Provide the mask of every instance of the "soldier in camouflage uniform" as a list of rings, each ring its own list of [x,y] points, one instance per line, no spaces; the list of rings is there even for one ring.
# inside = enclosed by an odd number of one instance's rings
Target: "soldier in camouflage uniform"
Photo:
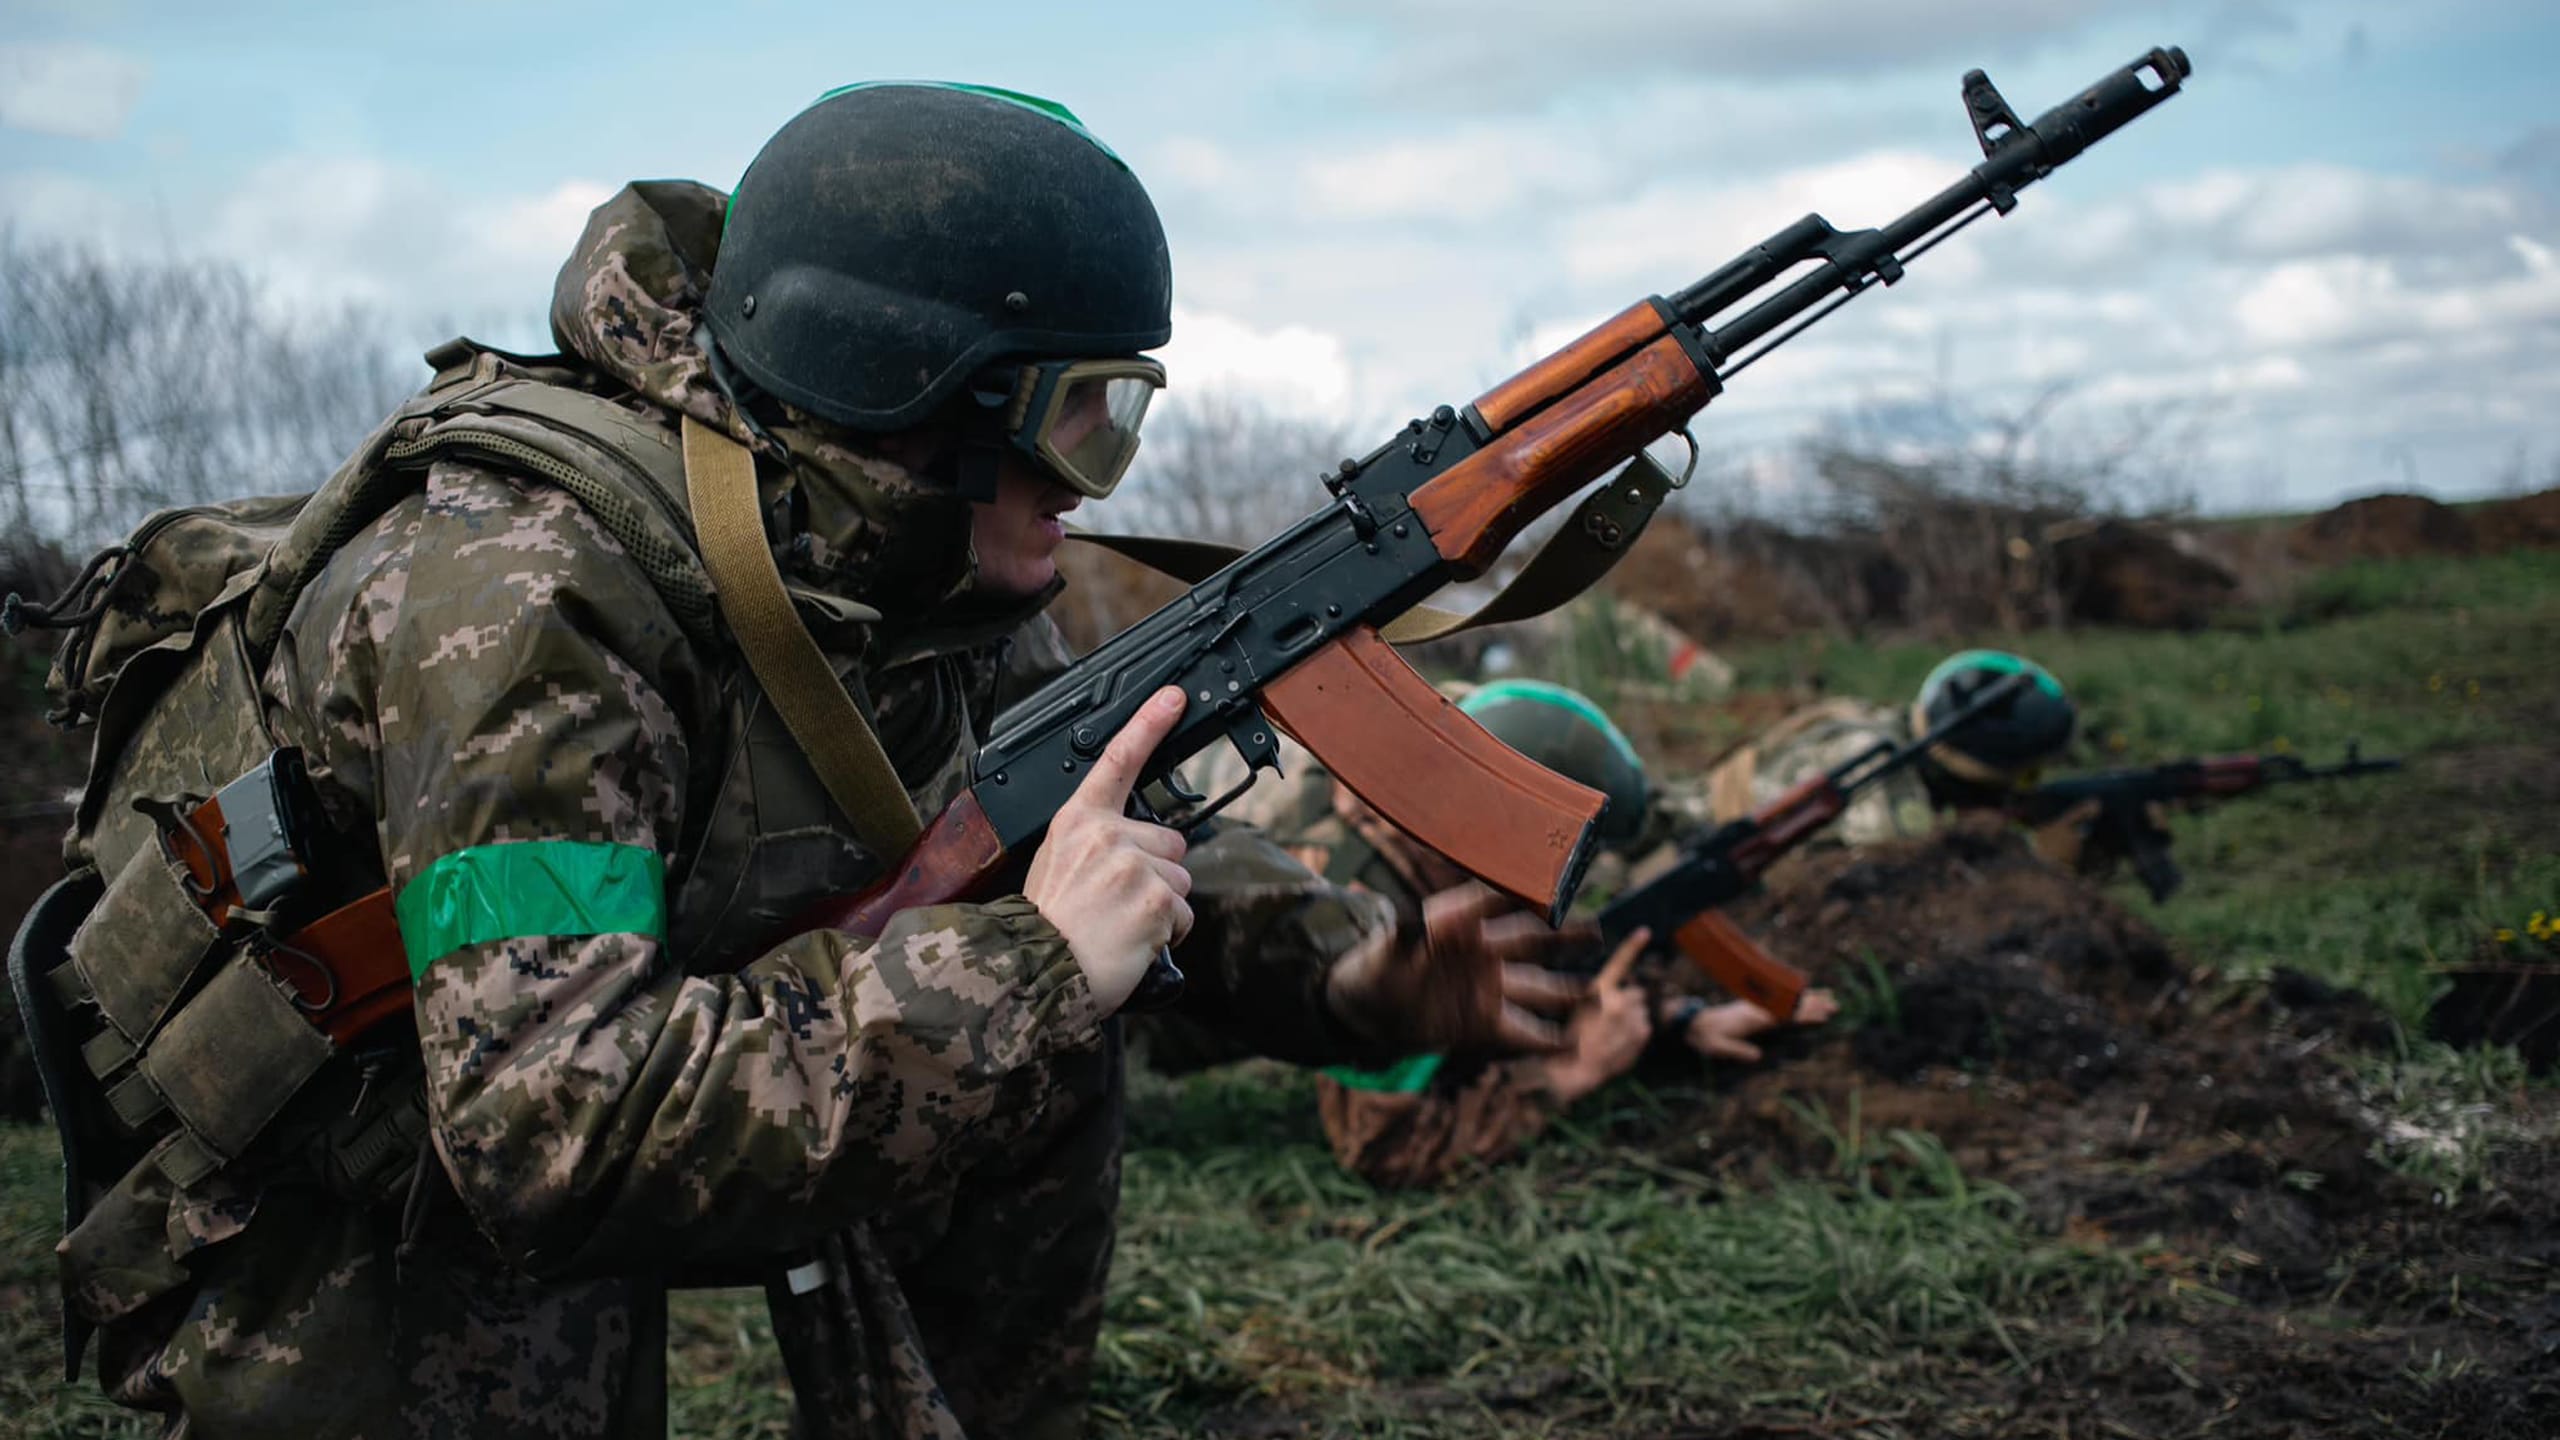
[[[1468,1166],[1506,1159],[1567,1107],[1631,1069],[1656,1040],[1679,1044],[1700,1056],[1748,1063],[1760,1057],[1750,1038],[1782,1023],[1757,1005],[1738,999],[1716,1005],[1676,987],[1668,966],[1631,980],[1644,941],[1633,938],[1602,966],[1555,1054],[1528,1058],[1464,1051],[1409,1056],[1388,1067],[1331,1066],[1318,1078],[1319,1110],[1331,1146],[1342,1166],[1382,1187],[1435,1184]],[[1521,753],[1610,797],[1601,835],[1609,849],[1592,868],[1642,871],[1653,853],[1690,826],[1689,816],[1666,808],[1629,742],[1601,710],[1577,691],[1537,681],[1505,681],[1456,693],[1461,709]],[[1288,781],[1259,783],[1236,803],[1303,863],[1334,880],[1386,897],[1407,915],[1458,873],[1451,861],[1391,826],[1294,745],[1283,758]],[[1203,1055],[1197,1029],[1175,1023],[1145,1029],[1150,1058],[1166,1050],[1185,1061],[1226,1057]],[[1802,997],[1794,1022],[1817,1025],[1837,1011],[1833,996],[1814,989]],[[1233,784],[1241,767],[1221,758],[1202,782]]]
[[[1845,697],[1829,698],[1796,711],[1729,755],[1707,774],[1703,795],[1683,797],[1684,804],[1716,823],[1748,815],[1804,782],[1853,759],[1880,742],[1903,746],[1953,713],[1981,687],[2023,670],[2034,677],[2033,685],[1996,714],[1979,717],[1912,766],[1890,775],[1860,794],[1821,841],[1854,847],[1928,834],[1942,812],[1995,809],[2009,792],[2063,752],[2075,725],[2075,713],[2059,681],[2036,663],[2003,651],[1972,650],[1951,655],[1931,670],[1910,706],[1901,710]]]
[[[421,488],[345,544],[298,600],[262,685],[271,734],[306,751],[332,830],[396,889],[414,987],[415,1040],[322,1072],[254,1152],[187,1188],[136,1164],[63,1243],[66,1290],[99,1331],[101,1383],[185,1435],[583,1437],[663,1435],[667,1289],[679,1281],[767,1282],[809,1435],[1079,1434],[1116,1212],[1121,1080],[1116,1008],[1159,943],[1180,940],[1189,1013],[1283,1059],[1379,1063],[1416,1047],[1546,1038],[1520,1005],[1570,1002],[1572,986],[1525,965],[1543,944],[1453,904],[1433,929],[1400,928],[1383,900],[1324,885],[1241,826],[1187,857],[1175,834],[1121,818],[1112,796],[1052,827],[1020,895],[899,913],[876,940],[790,929],[789,918],[880,875],[734,655],[690,645],[640,564],[566,491],[498,459],[436,462]],[[688,416],[754,451],[768,532],[804,620],[868,713],[917,808],[930,815],[954,792],[1009,678],[1036,678],[1051,644],[1012,645],[1056,589],[1048,553],[1080,491],[1009,452],[971,478],[970,370],[1091,354],[1133,356],[1165,339],[1169,279],[1153,210],[1119,161],[1058,107],[997,91],[904,84],[834,93],[791,122],[758,159],[735,201],[689,182],[636,183],[598,208],[559,279],[551,316],[569,382],[670,430]],[[830,309],[824,267],[764,266],[764,312],[842,337],[944,304],[981,328],[1027,319],[940,381],[911,355],[869,356],[918,400],[889,417],[747,361],[725,317],[756,314],[737,248],[789,224],[897,242],[859,277],[876,302]],[[392,1202],[346,1195],[288,1148],[401,1087],[422,1096],[432,1144]],[[1133,287],[1139,322],[1107,340],[1056,317],[1111,286]],[[1005,224],[1065,252],[1047,290],[1006,272]],[[1170,723],[1160,702],[1112,747],[1126,774]],[[942,298],[897,295],[937,264],[963,272]]]

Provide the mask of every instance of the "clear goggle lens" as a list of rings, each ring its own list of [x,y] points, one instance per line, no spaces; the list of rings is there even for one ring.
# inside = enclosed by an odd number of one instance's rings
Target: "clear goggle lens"
[[[1024,368],[1016,392],[1016,411],[1010,426],[1013,442],[1076,492],[1095,499],[1106,497],[1119,483],[1138,449],[1142,422],[1154,395],[1165,384],[1162,366],[1150,359],[1049,362]]]

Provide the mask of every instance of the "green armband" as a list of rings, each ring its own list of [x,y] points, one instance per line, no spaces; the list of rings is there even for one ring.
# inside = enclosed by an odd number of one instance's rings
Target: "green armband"
[[[1406,1058],[1380,1070],[1364,1071],[1343,1067],[1329,1067],[1322,1073],[1347,1088],[1366,1091],[1402,1094],[1419,1092],[1425,1089],[1443,1065],[1444,1057],[1438,1054],[1425,1054]]]
[[[414,980],[433,962],[466,946],[522,937],[630,933],[661,940],[666,932],[665,859],[654,850],[619,844],[564,841],[531,841],[475,846],[443,856],[426,867],[397,897],[396,912]]]

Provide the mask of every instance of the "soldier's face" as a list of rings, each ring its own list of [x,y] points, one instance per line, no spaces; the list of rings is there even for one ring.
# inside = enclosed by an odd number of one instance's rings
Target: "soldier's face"
[[[972,541],[980,589],[997,595],[1030,596],[1045,588],[1056,575],[1054,555],[1064,536],[1063,515],[1080,504],[1082,496],[1051,479],[1023,457],[1009,453],[1000,461],[996,498],[973,506]]]

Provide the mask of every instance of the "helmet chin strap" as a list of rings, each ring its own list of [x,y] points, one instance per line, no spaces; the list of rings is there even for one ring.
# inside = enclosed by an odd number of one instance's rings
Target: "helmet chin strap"
[[[936,477],[951,485],[961,498],[974,504],[992,504],[997,497],[1001,462],[1007,446],[1001,417],[1010,392],[982,388],[974,382],[966,385],[949,407],[957,442],[935,467]]]
[[[939,471],[947,471],[946,480],[964,500],[979,504],[993,503],[997,497],[1000,466],[1005,446],[975,434],[964,438],[935,468]]]

